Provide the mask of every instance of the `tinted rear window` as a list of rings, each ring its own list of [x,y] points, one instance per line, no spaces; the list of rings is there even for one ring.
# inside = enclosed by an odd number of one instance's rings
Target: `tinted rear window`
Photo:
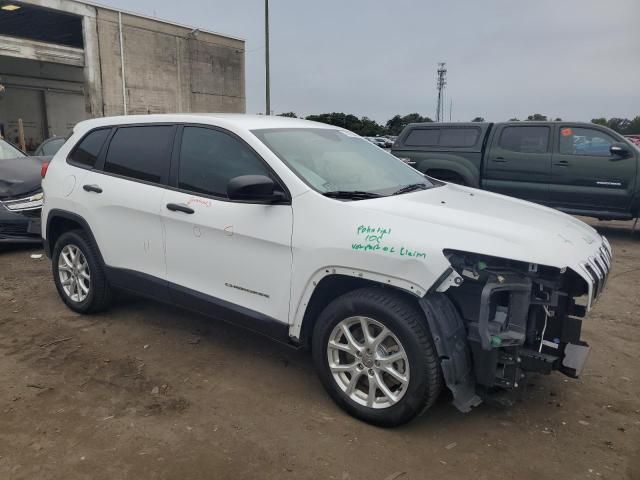
[[[110,132],[109,128],[96,130],[89,133],[74,149],[69,156],[69,160],[76,164],[91,168],[94,167],[101,149]]]
[[[105,162],[104,171],[122,175],[134,179],[157,183],[168,175],[171,152],[174,136],[174,126],[141,126],[139,127],[125,127],[119,128],[111,140]]]
[[[404,142],[408,146],[437,146],[439,142],[440,134],[440,129],[414,129],[408,135]]]
[[[503,128],[498,144],[502,149],[524,153],[546,153],[548,148],[550,128],[546,126],[512,126]]]
[[[475,145],[478,139],[481,130],[477,128],[422,128],[411,131],[404,142],[408,146],[429,146],[452,147],[456,148],[465,147],[471,147]]]

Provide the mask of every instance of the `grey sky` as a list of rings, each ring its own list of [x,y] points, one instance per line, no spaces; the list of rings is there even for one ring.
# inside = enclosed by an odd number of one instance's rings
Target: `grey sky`
[[[434,118],[436,98],[435,75],[437,61],[446,61],[449,72],[445,100],[448,119],[449,100],[453,99],[453,120],[467,121],[478,115],[494,122],[535,113],[575,120],[589,120],[594,117],[632,117],[640,114],[640,0],[502,0],[468,1],[270,0],[271,30],[272,109],[277,113],[291,111],[301,114],[341,111],[370,117],[383,122],[396,113],[418,112]],[[248,114],[264,111],[264,61],[263,0],[100,0],[104,4],[244,38],[246,42],[246,89]]]

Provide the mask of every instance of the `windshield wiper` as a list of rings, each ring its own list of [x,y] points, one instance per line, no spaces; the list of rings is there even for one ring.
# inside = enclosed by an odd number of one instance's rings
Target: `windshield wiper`
[[[328,197],[342,199],[351,199],[355,200],[364,199],[379,198],[383,196],[377,193],[362,191],[347,191],[337,190],[333,191],[324,192],[323,195]]]
[[[391,195],[397,195],[414,191],[419,189],[424,190],[428,188],[428,185],[424,183],[416,183],[414,184],[410,184],[403,187],[398,190]]]

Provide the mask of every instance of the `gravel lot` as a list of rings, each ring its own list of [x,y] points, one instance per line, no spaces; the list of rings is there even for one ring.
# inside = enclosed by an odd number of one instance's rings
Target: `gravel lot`
[[[333,405],[314,374],[309,353],[297,351],[232,326],[144,300],[123,298],[106,314],[84,317],[69,311],[59,299],[52,282],[49,260],[29,258],[40,250],[21,247],[4,248],[0,254],[0,479],[103,479],[302,478],[371,479],[531,479],[640,478],[640,276],[640,231],[632,239],[628,223],[594,222],[613,244],[615,263],[606,292],[585,323],[583,335],[593,348],[584,376],[576,381],[559,374],[532,378],[512,407],[483,405],[470,414],[460,414],[444,398],[430,413],[401,428],[386,431],[354,420]]]

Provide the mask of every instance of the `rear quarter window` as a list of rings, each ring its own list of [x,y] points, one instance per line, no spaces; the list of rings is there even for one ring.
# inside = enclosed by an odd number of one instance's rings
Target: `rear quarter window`
[[[86,135],[71,152],[68,158],[70,162],[79,166],[90,168],[94,167],[100,152],[110,132],[111,128],[105,128],[103,129],[95,130]]]

